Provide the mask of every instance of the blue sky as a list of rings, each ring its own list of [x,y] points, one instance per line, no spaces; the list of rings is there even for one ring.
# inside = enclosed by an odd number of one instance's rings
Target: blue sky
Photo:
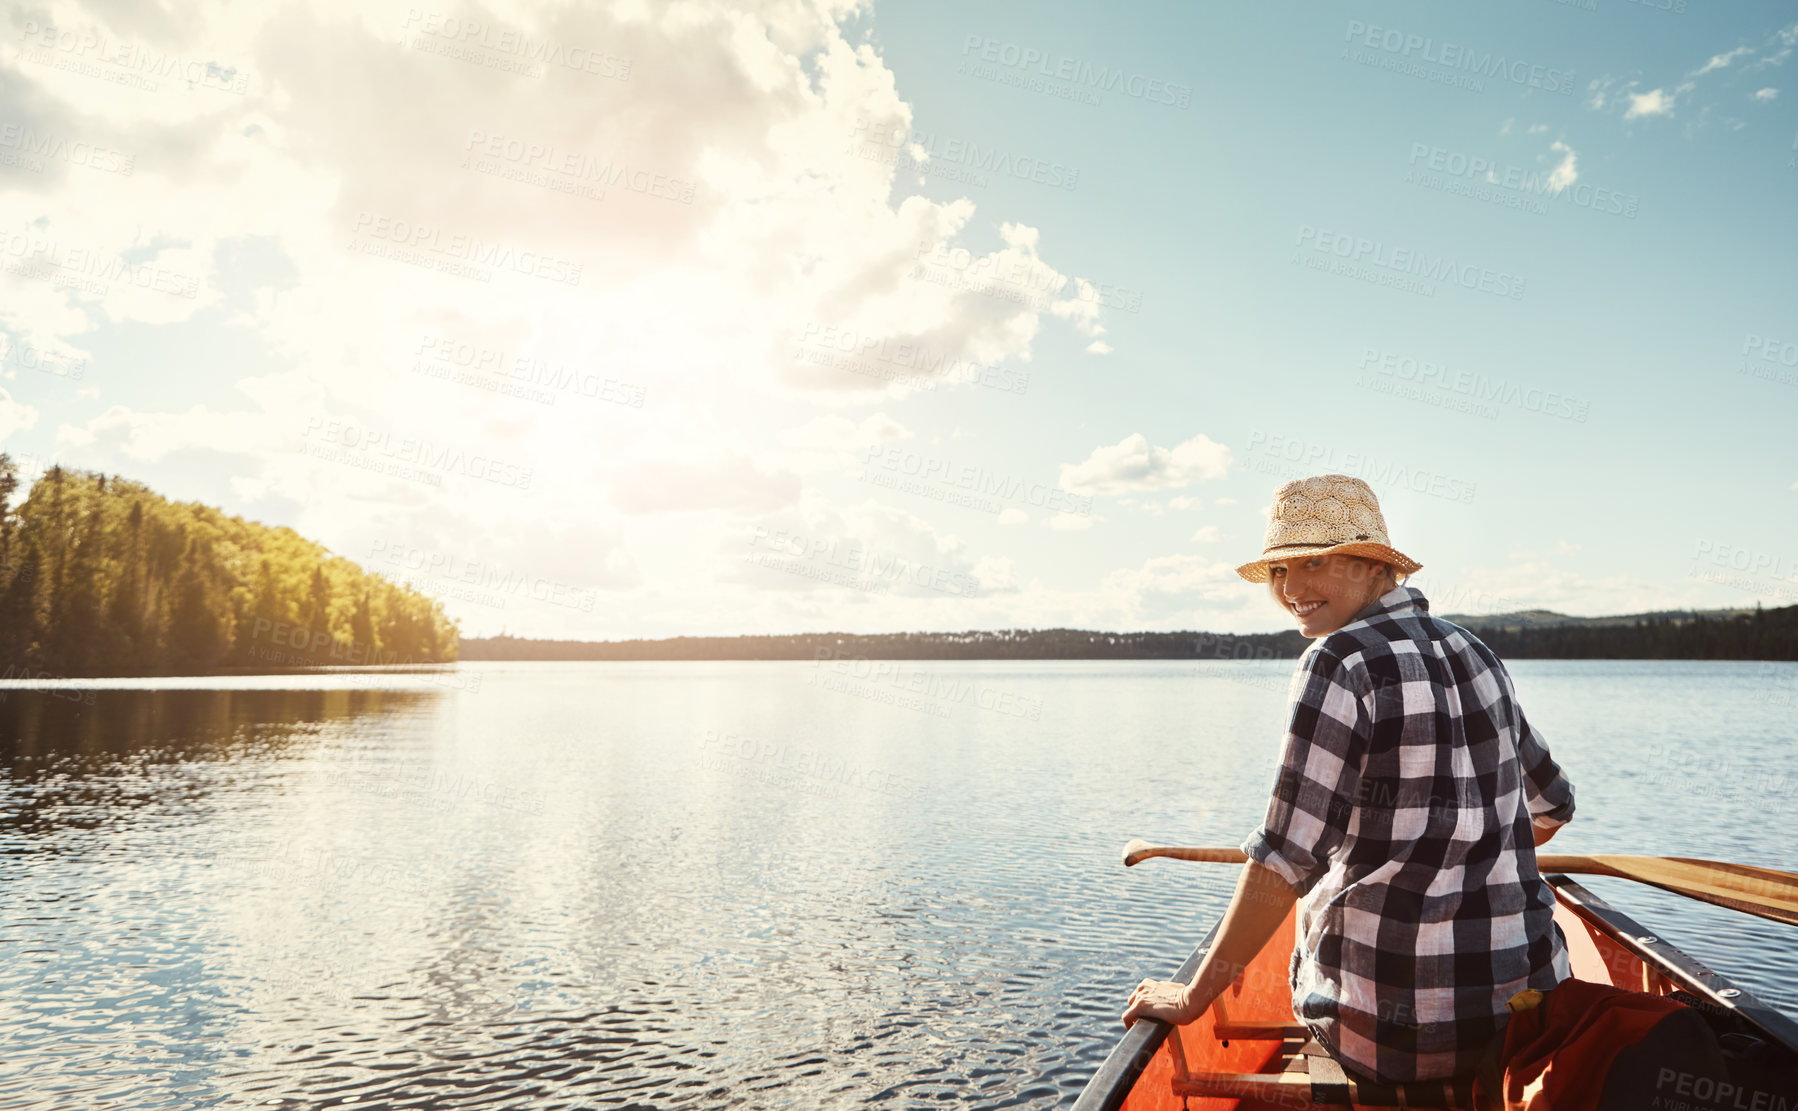
[[[1274,629],[1282,615],[1229,569],[1258,552],[1271,490],[1287,477],[1337,470],[1367,478],[1438,610],[1602,612],[1798,603],[1798,312],[1794,306],[1798,22],[1781,5],[1546,1],[1508,5],[886,5],[606,7],[358,5],[117,13],[108,6],[14,9],[0,57],[1,451],[117,473],[304,534],[443,598],[466,632],[603,638],[710,633],[1040,627]]]

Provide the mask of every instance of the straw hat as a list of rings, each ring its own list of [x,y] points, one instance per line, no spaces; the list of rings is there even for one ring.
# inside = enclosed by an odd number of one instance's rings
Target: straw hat
[[[1338,474],[1326,474],[1287,482],[1277,490],[1269,518],[1262,557],[1235,568],[1240,576],[1253,583],[1268,581],[1268,562],[1336,553],[1386,561],[1400,574],[1414,574],[1422,566],[1390,546],[1385,523],[1375,495],[1366,482],[1354,477]]]

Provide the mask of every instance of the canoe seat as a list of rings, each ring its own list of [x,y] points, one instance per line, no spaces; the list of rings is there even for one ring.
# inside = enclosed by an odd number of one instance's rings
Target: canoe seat
[[[1290,1108],[1310,1106],[1336,1108],[1425,1108],[1461,1110],[1473,1107],[1471,1081],[1429,1081],[1393,1086],[1357,1082],[1348,1078],[1341,1065],[1300,1025],[1234,1024],[1217,1028],[1218,1037],[1281,1040],[1281,1051],[1261,1073],[1188,1072],[1178,1027],[1171,1027],[1168,1046],[1174,1063],[1173,1094],[1184,1097],[1232,1098]]]

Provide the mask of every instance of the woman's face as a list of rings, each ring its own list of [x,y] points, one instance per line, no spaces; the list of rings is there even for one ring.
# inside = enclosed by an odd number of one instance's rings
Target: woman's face
[[[1379,575],[1385,564],[1339,553],[1322,556],[1271,562],[1269,566],[1269,591],[1276,601],[1297,619],[1300,633],[1309,638],[1323,637],[1349,623],[1356,615],[1379,597],[1384,581]]]

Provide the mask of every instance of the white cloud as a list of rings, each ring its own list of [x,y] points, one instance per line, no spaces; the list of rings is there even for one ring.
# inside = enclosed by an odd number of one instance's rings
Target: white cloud
[[[1000,512],[997,519],[997,523],[1002,526],[1009,526],[1026,524],[1029,520],[1029,515],[1026,511],[1013,507],[1007,507]]]
[[[1769,102],[1775,99],[1779,93],[1779,89],[1771,87],[1765,87],[1751,94],[1750,99],[1759,102]]]
[[[801,474],[844,472],[862,461],[872,447],[909,438],[914,434],[910,429],[884,413],[872,413],[858,421],[836,414],[820,414],[803,425],[783,430],[778,436],[784,450],[777,453],[779,463]]]
[[[13,400],[9,392],[0,387],[0,443],[13,434],[31,429],[36,423],[39,415],[38,410],[27,404]]]
[[[1528,134],[1533,135],[1546,133],[1549,129],[1547,124],[1533,124],[1528,129]]]
[[[1050,528],[1060,531],[1082,531],[1092,528],[1101,518],[1097,518],[1089,514],[1077,514],[1069,512],[1061,512],[1047,522]]]
[[[845,0],[602,6],[488,5],[481,15],[493,36],[631,58],[628,81],[539,62],[534,76],[495,68],[500,52],[437,35],[403,13],[346,0],[269,7],[197,0],[182,6],[184,27],[154,33],[130,4],[59,4],[57,14],[115,43],[191,42],[249,75],[247,91],[125,89],[87,75],[11,59],[0,68],[0,101],[21,128],[137,155],[129,179],[51,164],[44,173],[0,176],[0,203],[66,246],[196,280],[193,299],[117,281],[99,296],[0,273],[0,330],[44,350],[61,350],[121,322],[167,323],[220,313],[281,373],[244,379],[237,392],[195,374],[192,393],[63,415],[56,435],[81,465],[135,473],[199,452],[212,487],[164,489],[173,496],[234,497],[346,554],[366,549],[365,534],[508,537],[533,561],[557,559],[564,546],[607,567],[633,557],[647,589],[608,617],[608,629],[775,622],[795,612],[719,590],[719,559],[748,516],[798,512],[804,477],[837,469],[854,446],[901,441],[912,433],[895,418],[851,408],[966,378],[967,367],[1027,362],[1046,344],[1103,353],[1104,316],[1097,286],[1057,265],[1054,233],[972,203],[915,196],[887,163],[855,156],[855,129],[910,131],[913,112],[863,28],[867,5]],[[299,452],[310,415],[419,435],[536,467],[529,495],[450,475],[439,487]],[[413,370],[450,346],[533,360],[647,388],[640,405],[611,404],[574,388],[544,387],[530,400],[493,388],[504,375],[445,362],[437,374]],[[499,265],[474,281],[396,258],[401,223],[432,263],[469,261],[430,251],[435,243],[479,241],[517,260],[553,257],[566,283]],[[525,183],[555,167],[507,154],[535,147],[614,177],[601,200]],[[278,279],[241,279],[225,264],[255,242]],[[964,272],[1017,275],[1023,297],[969,287]],[[0,399],[0,436],[41,420],[36,408]],[[570,612],[555,633],[590,632],[594,618]],[[677,182],[676,197],[648,195],[632,183]]]
[[[1087,353],[1103,355],[1112,353],[1113,349],[1110,345],[1102,340],[1095,340],[1085,348]]]
[[[1010,558],[993,556],[982,556],[973,566],[971,573],[984,592],[1014,591],[1019,587],[1014,561]]]
[[[1671,114],[1674,104],[1674,97],[1658,88],[1643,94],[1625,93],[1631,105],[1626,111],[1623,118],[1627,120],[1643,117]]]
[[[1107,575],[1103,585],[1106,593],[1117,596],[1126,611],[1148,615],[1157,615],[1190,609],[1202,601],[1243,600],[1251,586],[1234,573],[1233,565],[1188,554],[1152,557],[1137,568],[1119,570]]]
[[[715,554],[722,569],[719,578],[777,596],[815,595],[875,602],[887,598],[967,598],[977,578],[982,589],[1011,589],[1016,583],[1010,559],[974,555],[958,535],[947,533],[907,510],[870,500],[847,507],[832,506],[816,494],[806,494],[793,504],[722,535]]]
[[[715,455],[696,461],[683,458],[640,459],[619,466],[611,484],[611,502],[621,513],[637,515],[686,511],[719,510],[738,512],[764,512],[793,502],[799,495],[800,481],[792,472],[766,471],[742,456]]]
[[[1564,143],[1557,141],[1551,144],[1551,150],[1563,154],[1562,160],[1551,173],[1547,183],[1551,191],[1559,192],[1578,181],[1577,153]]]
[[[1185,486],[1198,481],[1220,477],[1228,472],[1231,456],[1229,448],[1199,434],[1170,450],[1151,446],[1143,433],[1133,433],[1115,445],[1095,448],[1086,460],[1078,464],[1062,464],[1060,471],[1060,487],[1081,494],[1113,494]]]
[[[1752,48],[1745,46],[1741,46],[1725,53],[1714,55],[1706,64],[1688,76],[1701,76],[1714,70],[1728,67],[1738,58],[1746,56],[1752,53]]]
[[[1194,542],[1207,543],[1215,542],[1221,538],[1221,532],[1216,525],[1205,525],[1195,532],[1190,539]]]

